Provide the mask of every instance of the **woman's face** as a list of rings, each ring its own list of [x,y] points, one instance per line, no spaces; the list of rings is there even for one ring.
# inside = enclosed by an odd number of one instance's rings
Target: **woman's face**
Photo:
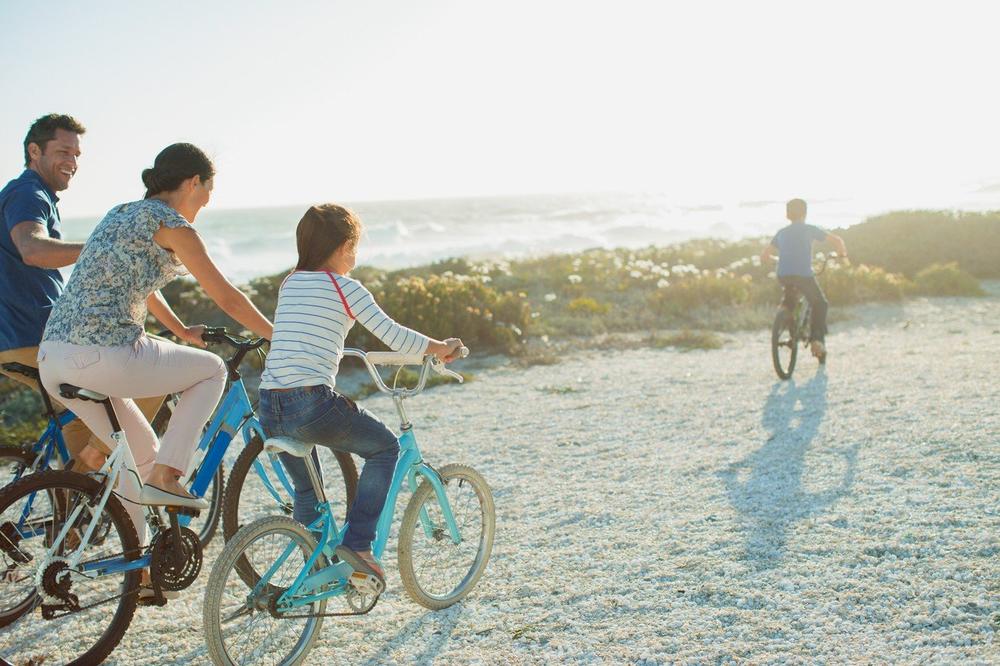
[[[192,192],[192,196],[197,207],[199,209],[208,204],[212,190],[214,186],[214,178],[210,178],[202,182],[201,177],[196,177],[196,182]]]

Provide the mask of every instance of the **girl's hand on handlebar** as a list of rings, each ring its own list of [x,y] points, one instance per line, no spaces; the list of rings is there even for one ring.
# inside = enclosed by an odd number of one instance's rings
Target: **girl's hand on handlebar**
[[[202,335],[207,327],[203,325],[197,325],[193,326],[185,326],[182,332],[178,333],[177,337],[183,341],[200,348],[205,348],[207,347],[206,343],[202,340]]]
[[[443,362],[447,363],[459,357],[459,350],[464,346],[460,338],[449,338],[444,341],[447,350],[444,356],[439,356]]]

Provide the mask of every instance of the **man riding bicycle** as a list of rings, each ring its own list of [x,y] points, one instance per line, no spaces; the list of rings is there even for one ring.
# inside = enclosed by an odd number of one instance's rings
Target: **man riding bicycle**
[[[847,256],[846,246],[842,238],[813,225],[805,224],[807,205],[803,199],[792,199],[786,203],[786,215],[790,223],[779,231],[761,253],[761,259],[765,263],[772,259],[774,252],[778,253],[777,277],[784,290],[782,307],[790,311],[794,310],[800,292],[811,305],[810,337],[812,354],[822,359],[825,355],[826,318],[828,303],[815,277],[812,266],[812,243],[826,241],[831,243],[842,258]]]
[[[24,141],[25,171],[0,190],[0,217],[4,221],[0,234],[0,364],[15,363],[37,369],[38,347],[53,304],[64,290],[64,279],[58,269],[75,264],[84,244],[62,240],[57,193],[67,189],[75,175],[81,153],[80,138],[86,131],[83,125],[69,115],[49,114],[38,119],[32,124]],[[70,454],[78,463],[77,471],[97,470],[102,464],[107,448],[78,419],[63,426],[62,432]],[[162,396],[143,399],[138,406],[149,421],[163,401]],[[0,374],[34,389],[38,388],[34,381],[21,374],[5,371],[0,366]],[[57,395],[50,398],[61,408],[62,403]]]

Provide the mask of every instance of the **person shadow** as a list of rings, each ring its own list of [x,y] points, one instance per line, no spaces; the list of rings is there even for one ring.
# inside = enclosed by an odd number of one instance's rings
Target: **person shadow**
[[[850,490],[854,480],[858,444],[842,451],[845,458],[845,471],[837,486],[813,493],[805,492],[802,485],[807,453],[818,433],[826,412],[827,374],[822,366],[813,377],[800,386],[793,379],[774,382],[763,406],[762,423],[769,435],[765,444],[742,460],[733,463],[719,473],[730,502],[739,514],[739,521],[745,534],[745,560],[753,567],[763,569],[778,566],[785,554],[789,530],[795,523],[825,511]]]

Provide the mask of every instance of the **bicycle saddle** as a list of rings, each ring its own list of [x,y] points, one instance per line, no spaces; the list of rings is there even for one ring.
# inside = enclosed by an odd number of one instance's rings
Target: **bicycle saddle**
[[[298,457],[305,457],[309,455],[314,447],[314,445],[294,439],[285,437],[274,437],[266,440],[263,445],[265,451],[274,453],[283,452]]]
[[[65,383],[59,385],[60,395],[65,398],[70,399],[78,399],[96,402],[103,402],[108,400],[108,396],[94,391],[79,387]]]

